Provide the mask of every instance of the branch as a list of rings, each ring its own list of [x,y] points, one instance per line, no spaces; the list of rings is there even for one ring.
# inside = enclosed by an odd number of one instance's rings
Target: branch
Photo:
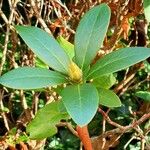
[[[76,130],[77,130],[79,137],[83,144],[85,150],[92,150],[92,146],[91,139],[90,139],[88,130],[87,126],[82,126],[84,127],[77,126]]]
[[[0,13],[2,14],[0,14],[4,20],[7,26],[6,27],[6,31],[5,40],[3,52],[1,61],[0,66],[0,76],[2,73],[3,67],[5,63],[6,59],[7,49],[9,41],[10,27],[10,26],[12,22],[15,10],[15,8],[18,2],[18,0],[15,0],[14,3],[10,3],[11,12],[10,13],[9,19],[6,18],[6,17],[0,9]],[[2,115],[4,122],[5,126],[7,129],[8,131],[9,129],[9,127],[6,115],[4,114],[6,113],[2,113]],[[0,109],[4,110],[3,109],[3,100],[2,102],[3,89],[0,94],[1,95],[0,102]]]
[[[71,124],[67,122],[61,122],[55,126],[59,127],[62,126],[66,126],[71,132],[73,134],[77,137],[79,137],[77,131],[73,128]]]
[[[133,129],[137,130],[135,128],[144,122],[148,119],[150,119],[150,113],[144,114],[139,120],[135,121],[134,120],[132,124],[131,122],[131,124],[126,126],[122,126],[115,122],[111,120],[107,114],[100,108],[98,110],[106,120],[108,123],[118,128],[121,132],[122,133],[124,133],[132,129]]]
[[[39,22],[43,27],[45,31],[52,35],[52,34],[50,30],[47,26],[45,22],[41,17],[40,15],[37,7],[34,0],[30,0],[30,3],[35,14],[37,19],[38,19]]]
[[[107,114],[100,108],[99,107],[98,112],[100,112],[107,122],[112,125],[122,130],[123,128],[124,130],[124,127],[111,120]]]

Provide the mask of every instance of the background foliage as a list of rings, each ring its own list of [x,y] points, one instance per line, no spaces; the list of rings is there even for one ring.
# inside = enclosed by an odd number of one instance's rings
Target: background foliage
[[[50,34],[57,38],[60,43],[63,39],[62,36],[73,44],[75,31],[81,17],[92,7],[104,2],[110,6],[112,13],[111,21],[109,27],[103,46],[97,55],[92,64],[105,55],[119,48],[131,46],[138,46],[149,47],[150,30],[149,29],[149,0],[144,0],[144,5],[142,0],[92,0],[88,1],[84,0],[61,0],[43,0],[39,1],[25,0],[0,0],[0,74],[4,74],[6,72],[19,66],[41,66],[39,67],[48,68],[45,64],[38,59],[24,43],[14,30],[12,25],[31,25],[40,27]],[[102,85],[107,89],[111,89],[119,96],[123,104],[121,107],[109,109],[106,107],[100,107],[95,117],[89,125],[89,129],[94,149],[95,150],[105,149],[106,150],[111,148],[116,150],[125,149],[133,150],[144,149],[150,149],[150,138],[149,134],[150,128],[150,103],[149,105],[150,97],[149,77],[150,69],[150,61],[148,58],[147,60],[127,69],[104,78],[102,83],[95,83],[97,86]],[[13,90],[0,86],[0,149],[35,149],[33,150],[45,149],[78,150],[80,146],[80,142],[72,129],[76,126],[73,121],[69,119],[69,123],[62,122],[57,126],[58,132],[55,136],[39,141],[33,141],[28,138],[25,127],[29,123],[36,113],[38,109],[42,108],[46,104],[52,101],[59,99],[59,91],[61,87],[49,88],[38,91],[33,91]],[[73,49],[73,45],[62,44],[62,48],[67,45],[72,50]]]

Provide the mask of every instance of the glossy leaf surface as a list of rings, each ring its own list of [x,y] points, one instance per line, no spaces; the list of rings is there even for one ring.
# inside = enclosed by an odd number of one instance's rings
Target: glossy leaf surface
[[[92,83],[97,87],[108,89],[114,85],[116,81],[116,79],[113,74],[109,74],[107,75],[101,76],[97,78],[94,79]]]
[[[113,73],[131,66],[143,60],[144,60],[150,56],[150,48],[138,47],[132,47],[128,48],[124,48],[111,53],[105,56],[99,60],[97,62],[95,65],[93,65],[89,72],[87,79],[93,78],[97,78],[98,76],[102,76],[108,74]]]
[[[50,86],[58,85],[59,84],[65,83],[67,82],[64,75],[61,74],[57,72],[51,71],[47,69],[42,68],[26,67],[21,67],[16,69],[15,69],[8,72],[2,76],[0,78],[0,84],[1,84],[7,87],[17,89],[33,89],[42,88]]]
[[[32,51],[44,62],[54,69],[60,72],[67,74],[68,72],[68,66],[70,62],[70,60],[68,56],[60,46],[56,40],[46,32],[40,29],[40,28],[29,26],[15,26],[15,27],[19,34]]]
[[[87,68],[96,55],[97,51],[99,50],[102,45],[104,38],[106,34],[110,19],[110,11],[109,7],[105,4],[101,4],[93,8],[86,13],[81,20],[77,29],[75,37],[75,61],[79,67],[83,70]]]
[[[55,102],[48,104],[38,111],[34,119],[31,121],[27,127],[27,131],[30,135],[30,139],[40,139],[38,140],[52,136],[57,133],[57,131],[56,124],[60,122],[61,119],[66,119],[68,118],[68,114],[64,111],[62,111],[61,107],[61,102]]]
[[[96,112],[98,107],[98,103],[99,99],[97,89],[91,84],[83,84],[81,85],[72,85],[67,87],[63,90],[61,94],[62,98],[62,99],[67,110],[67,111],[72,118],[78,125],[83,126],[87,124],[91,121],[94,116]]]
[[[99,91],[99,94],[100,104],[108,107],[120,107],[121,106],[121,102],[119,98],[113,91],[105,89],[100,88],[98,91]]]

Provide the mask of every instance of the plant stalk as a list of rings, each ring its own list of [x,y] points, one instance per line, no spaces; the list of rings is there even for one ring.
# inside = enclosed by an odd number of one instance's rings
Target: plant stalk
[[[92,149],[92,145],[91,141],[87,127],[88,126],[82,126],[84,127],[77,126],[76,129],[78,133],[78,135],[80,139],[81,140],[85,150],[94,150]]]

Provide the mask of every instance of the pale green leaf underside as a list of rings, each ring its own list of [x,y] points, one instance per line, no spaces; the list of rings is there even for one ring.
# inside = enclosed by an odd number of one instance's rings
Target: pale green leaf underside
[[[97,78],[98,76],[102,76],[108,74],[113,73],[131,66],[139,62],[144,60],[150,56],[150,48],[138,47],[132,47],[128,48],[124,48],[111,53],[105,56],[99,60],[98,60],[96,64],[92,66],[87,77],[89,79],[93,78]]]
[[[138,91],[138,93],[137,91],[135,95],[140,98],[142,99],[150,102],[150,92],[146,91]]]
[[[32,51],[44,62],[51,67],[56,70],[63,73],[68,74],[68,66],[70,62],[70,60],[68,56],[64,51],[59,45],[57,41],[51,36],[47,33],[39,28],[30,26],[15,26],[15,27],[19,34]]]
[[[41,60],[37,57],[35,59],[35,67],[45,68],[49,69],[49,66],[46,64]]]
[[[46,138],[52,136],[57,133],[57,129],[55,125],[59,123],[61,119],[66,119],[68,118],[68,114],[64,111],[64,112],[60,110],[60,106],[58,106],[62,103],[58,101],[56,102],[55,102],[48,104],[38,111],[38,112],[35,117],[29,124],[27,127],[27,131],[30,135],[30,139],[38,139],[38,140]]]
[[[107,89],[103,89],[101,88],[97,91],[99,92],[99,96],[100,104],[105,106],[108,107],[120,107],[121,106],[121,102],[119,98],[113,91]]]
[[[150,21],[150,0],[144,0],[143,5],[144,5],[144,9],[145,17],[149,23]]]
[[[72,118],[75,122],[77,124],[81,126],[83,126],[87,124],[91,121],[94,116],[96,112],[98,107],[98,103],[99,99],[97,89],[91,84],[84,84],[80,85],[72,85],[67,87],[63,90],[61,94],[63,102],[67,110],[67,111]]]
[[[72,59],[74,56],[74,45],[73,44],[69,42],[61,36],[60,35],[57,39],[57,40],[62,48],[63,48],[70,58],[72,61]]]
[[[101,4],[93,8],[86,13],[81,20],[77,29],[75,37],[75,61],[79,67],[83,70],[87,68],[96,55],[97,52],[100,48],[101,47],[104,40],[104,38],[106,34],[110,19],[110,11],[109,7],[105,4]]]
[[[7,87],[17,89],[33,89],[42,88],[50,86],[58,85],[59,84],[65,83],[67,82],[64,76],[57,72],[51,71],[47,69],[42,68],[26,67],[21,67],[16,69],[15,69],[8,72],[0,77],[0,84],[1,84]]]

